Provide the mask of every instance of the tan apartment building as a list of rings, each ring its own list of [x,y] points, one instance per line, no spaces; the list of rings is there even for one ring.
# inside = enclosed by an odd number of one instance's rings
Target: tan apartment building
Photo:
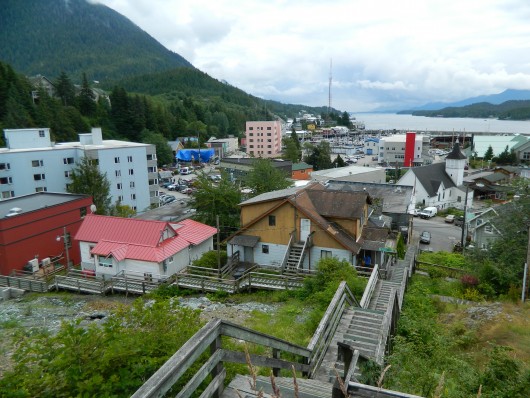
[[[281,121],[278,120],[274,121],[250,121],[246,122],[246,142],[247,154],[254,157],[270,158],[279,156],[281,152],[282,134],[282,126]]]

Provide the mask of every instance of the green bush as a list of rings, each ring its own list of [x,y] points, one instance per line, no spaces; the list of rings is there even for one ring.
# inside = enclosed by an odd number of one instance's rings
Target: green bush
[[[218,256],[217,251],[213,250],[205,253],[200,258],[193,261],[192,264],[193,266],[205,268],[216,269],[218,268]],[[225,265],[227,261],[227,251],[220,251],[220,260],[221,266]]]

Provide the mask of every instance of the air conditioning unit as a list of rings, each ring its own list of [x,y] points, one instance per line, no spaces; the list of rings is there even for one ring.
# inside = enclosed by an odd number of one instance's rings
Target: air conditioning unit
[[[51,264],[51,260],[48,256],[47,258],[42,259],[42,266],[45,267]]]
[[[38,258],[31,259],[33,260],[28,261],[28,268],[31,267],[31,272],[37,272],[39,269],[39,265]]]

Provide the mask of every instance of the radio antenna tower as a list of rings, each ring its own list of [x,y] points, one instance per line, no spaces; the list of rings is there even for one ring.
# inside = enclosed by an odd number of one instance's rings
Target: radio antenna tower
[[[328,116],[329,116],[331,111],[332,105],[332,93],[331,89],[332,85],[332,60],[330,57],[330,65],[329,78],[328,97]]]

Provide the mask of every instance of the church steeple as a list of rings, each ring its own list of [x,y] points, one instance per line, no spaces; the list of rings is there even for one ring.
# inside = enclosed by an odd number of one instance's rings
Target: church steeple
[[[467,157],[461,152],[460,147],[458,141],[454,145],[452,151],[447,155],[445,168],[446,172],[450,177],[456,186],[459,186],[463,184],[463,176]]]

